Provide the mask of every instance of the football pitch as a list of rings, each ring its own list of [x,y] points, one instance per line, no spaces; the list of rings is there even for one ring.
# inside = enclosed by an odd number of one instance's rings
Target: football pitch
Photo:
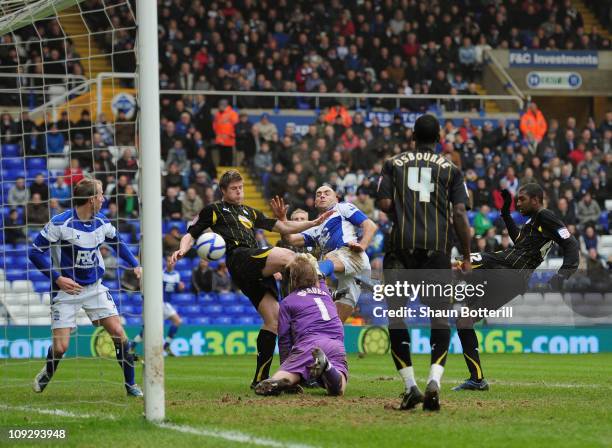
[[[34,394],[29,386],[44,361],[3,361],[0,365],[0,445],[37,446],[119,446],[123,447],[194,446],[219,447],[236,446],[307,447],[492,446],[533,446],[582,447],[612,446],[612,354],[582,355],[540,355],[486,354],[482,356],[485,373],[492,386],[489,392],[451,392],[451,388],[467,375],[461,355],[449,356],[443,382],[441,413],[426,413],[419,409],[407,412],[393,409],[400,403],[399,394],[403,388],[389,355],[349,356],[350,378],[346,396],[338,398],[326,397],[321,389],[309,389],[302,395],[284,395],[277,397],[258,397],[248,388],[254,368],[254,356],[214,356],[166,359],[166,424],[154,425],[144,421],[142,400],[126,398],[121,383],[122,376],[116,361],[105,359],[63,360],[55,377],[43,394]],[[39,440],[18,441],[8,439],[8,429],[66,429],[66,439],[43,442]],[[427,377],[429,356],[415,356],[415,371],[422,389]],[[139,365],[136,378],[141,378],[142,369]]]

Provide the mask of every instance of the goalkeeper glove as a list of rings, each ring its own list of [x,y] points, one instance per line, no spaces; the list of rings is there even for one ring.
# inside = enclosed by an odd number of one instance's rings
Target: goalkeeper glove
[[[506,189],[500,191],[503,199],[503,205],[501,210],[501,214],[504,215],[510,215],[510,210],[512,205],[512,201],[513,199],[511,193]]]

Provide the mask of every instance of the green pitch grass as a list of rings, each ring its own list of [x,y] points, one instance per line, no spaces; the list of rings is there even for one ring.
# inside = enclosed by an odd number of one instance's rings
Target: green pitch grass
[[[231,446],[255,446],[254,443],[226,440],[230,431],[239,432],[239,438],[253,437],[250,442],[279,447],[300,444],[319,447],[425,446],[429,447],[520,446],[592,447],[612,445],[612,355],[483,355],[484,370],[491,383],[490,392],[451,392],[451,388],[466,376],[466,371],[462,356],[450,356],[444,378],[441,413],[425,413],[420,409],[408,412],[395,410],[403,387],[395,371],[390,356],[349,357],[351,375],[346,396],[341,398],[326,397],[321,390],[308,390],[302,396],[257,397],[248,389],[255,363],[252,356],[172,358],[166,360],[166,411],[168,423],[201,432],[190,434],[149,424],[143,418],[143,404],[139,400],[125,398],[120,370],[115,361],[99,359],[63,360],[56,376],[43,394],[34,394],[30,388],[31,380],[42,365],[42,361],[0,363],[0,445],[6,444],[8,428],[62,428],[68,431],[67,439],[50,445],[88,447],[113,446],[127,447],[190,446],[224,447]],[[415,369],[422,389],[428,372],[428,356],[415,356]],[[40,446],[41,441],[19,442],[19,446]],[[224,430],[224,438],[210,436]],[[67,412],[63,415],[48,414],[56,410]],[[142,377],[140,366],[136,378]]]

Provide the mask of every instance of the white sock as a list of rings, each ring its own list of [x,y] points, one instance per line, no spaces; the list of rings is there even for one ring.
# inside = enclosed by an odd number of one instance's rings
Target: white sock
[[[427,381],[427,385],[432,380],[436,382],[439,388],[444,369],[443,365],[436,364],[432,364],[430,369],[430,373]]]
[[[414,376],[414,371],[413,366],[409,366],[398,370],[399,373],[403,379],[405,384],[406,391],[409,391],[411,387],[416,386],[416,382]]]

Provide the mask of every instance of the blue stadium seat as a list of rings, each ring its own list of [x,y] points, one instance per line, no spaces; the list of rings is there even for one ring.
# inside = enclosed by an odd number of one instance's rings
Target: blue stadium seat
[[[468,218],[470,225],[473,225],[474,218],[476,214],[476,212],[474,211],[468,211]]]
[[[193,268],[191,267],[192,263],[191,260],[187,258],[183,258],[179,260],[178,260],[175,266],[176,271],[177,270],[184,270],[188,269],[190,270]]]
[[[24,159],[20,158],[3,158],[1,164],[2,170],[24,170],[25,166]]]
[[[129,232],[121,232],[119,233],[121,240],[127,244],[131,244],[132,242],[131,233]]]
[[[190,320],[190,324],[193,325],[209,326],[211,324],[211,320],[209,317],[203,316],[198,316],[200,317],[191,318]]]
[[[241,305],[231,305],[233,306],[226,307],[227,313],[231,315],[243,315],[245,311],[245,306]]]
[[[26,168],[31,169],[37,169],[46,171],[47,167],[47,162],[45,158],[39,157],[30,157],[26,158]]]
[[[233,324],[240,325],[253,325],[257,323],[255,318],[250,316],[244,316],[240,317],[237,317],[233,319],[232,320]]]
[[[211,304],[217,302],[218,298],[215,292],[211,292],[209,293],[199,293],[197,299],[198,302],[206,304]]]
[[[164,220],[162,225],[162,229],[164,234],[169,233],[172,227],[176,227],[179,228],[180,233],[183,234],[187,231],[186,230],[187,225],[184,221],[176,220]]]
[[[202,307],[196,306],[196,308],[201,309],[203,315],[219,315],[223,313],[223,307],[220,305],[209,305]]]
[[[184,283],[187,290],[190,290],[191,286],[191,283],[192,273],[191,269],[176,269],[179,273],[182,282]]]
[[[190,293],[175,293],[171,295],[170,299],[171,303],[181,304],[188,305],[194,303],[194,295]]]
[[[119,290],[120,286],[119,282],[115,280],[104,280],[103,283],[111,292],[112,293]]]
[[[224,316],[220,316],[212,319],[212,323],[215,325],[232,325],[232,318],[230,317]]]
[[[236,294],[232,292],[227,292],[223,293],[219,293],[219,301],[222,303],[226,304],[231,303],[235,303],[236,301]]]
[[[38,293],[50,292],[51,290],[51,285],[49,280],[45,281],[37,281],[33,282],[35,291]]]
[[[186,306],[180,306],[179,309],[179,314],[184,314],[190,316],[198,316],[202,314],[202,310],[200,306],[196,305],[188,305]]]
[[[20,145],[16,144],[3,144],[1,149],[2,151],[2,156],[3,158],[8,157],[20,157],[21,155],[21,150]]]
[[[25,179],[25,171],[23,168],[19,169],[15,168],[17,169],[4,170],[3,168],[2,172],[3,180],[6,181],[11,181],[15,180],[20,177],[24,177]]]
[[[42,174],[46,181],[47,183],[49,178],[49,173],[46,169],[34,168],[27,168],[26,171],[26,179],[29,181],[33,181],[38,174]]]
[[[607,231],[609,231],[608,225],[608,211],[603,211],[600,216],[599,220],[599,224]]]
[[[9,269],[5,271],[5,274],[6,280],[10,281],[19,280],[26,280],[27,278],[27,272],[23,269]]]
[[[126,317],[126,321],[127,325],[134,326],[138,326],[142,325],[142,318],[140,317]]]
[[[121,303],[122,304],[118,304],[118,310],[121,315],[133,315],[137,316],[138,314],[134,311],[135,307],[127,304]]]
[[[492,221],[494,222],[495,221],[500,217],[500,212],[495,210],[488,213],[488,218]]]

